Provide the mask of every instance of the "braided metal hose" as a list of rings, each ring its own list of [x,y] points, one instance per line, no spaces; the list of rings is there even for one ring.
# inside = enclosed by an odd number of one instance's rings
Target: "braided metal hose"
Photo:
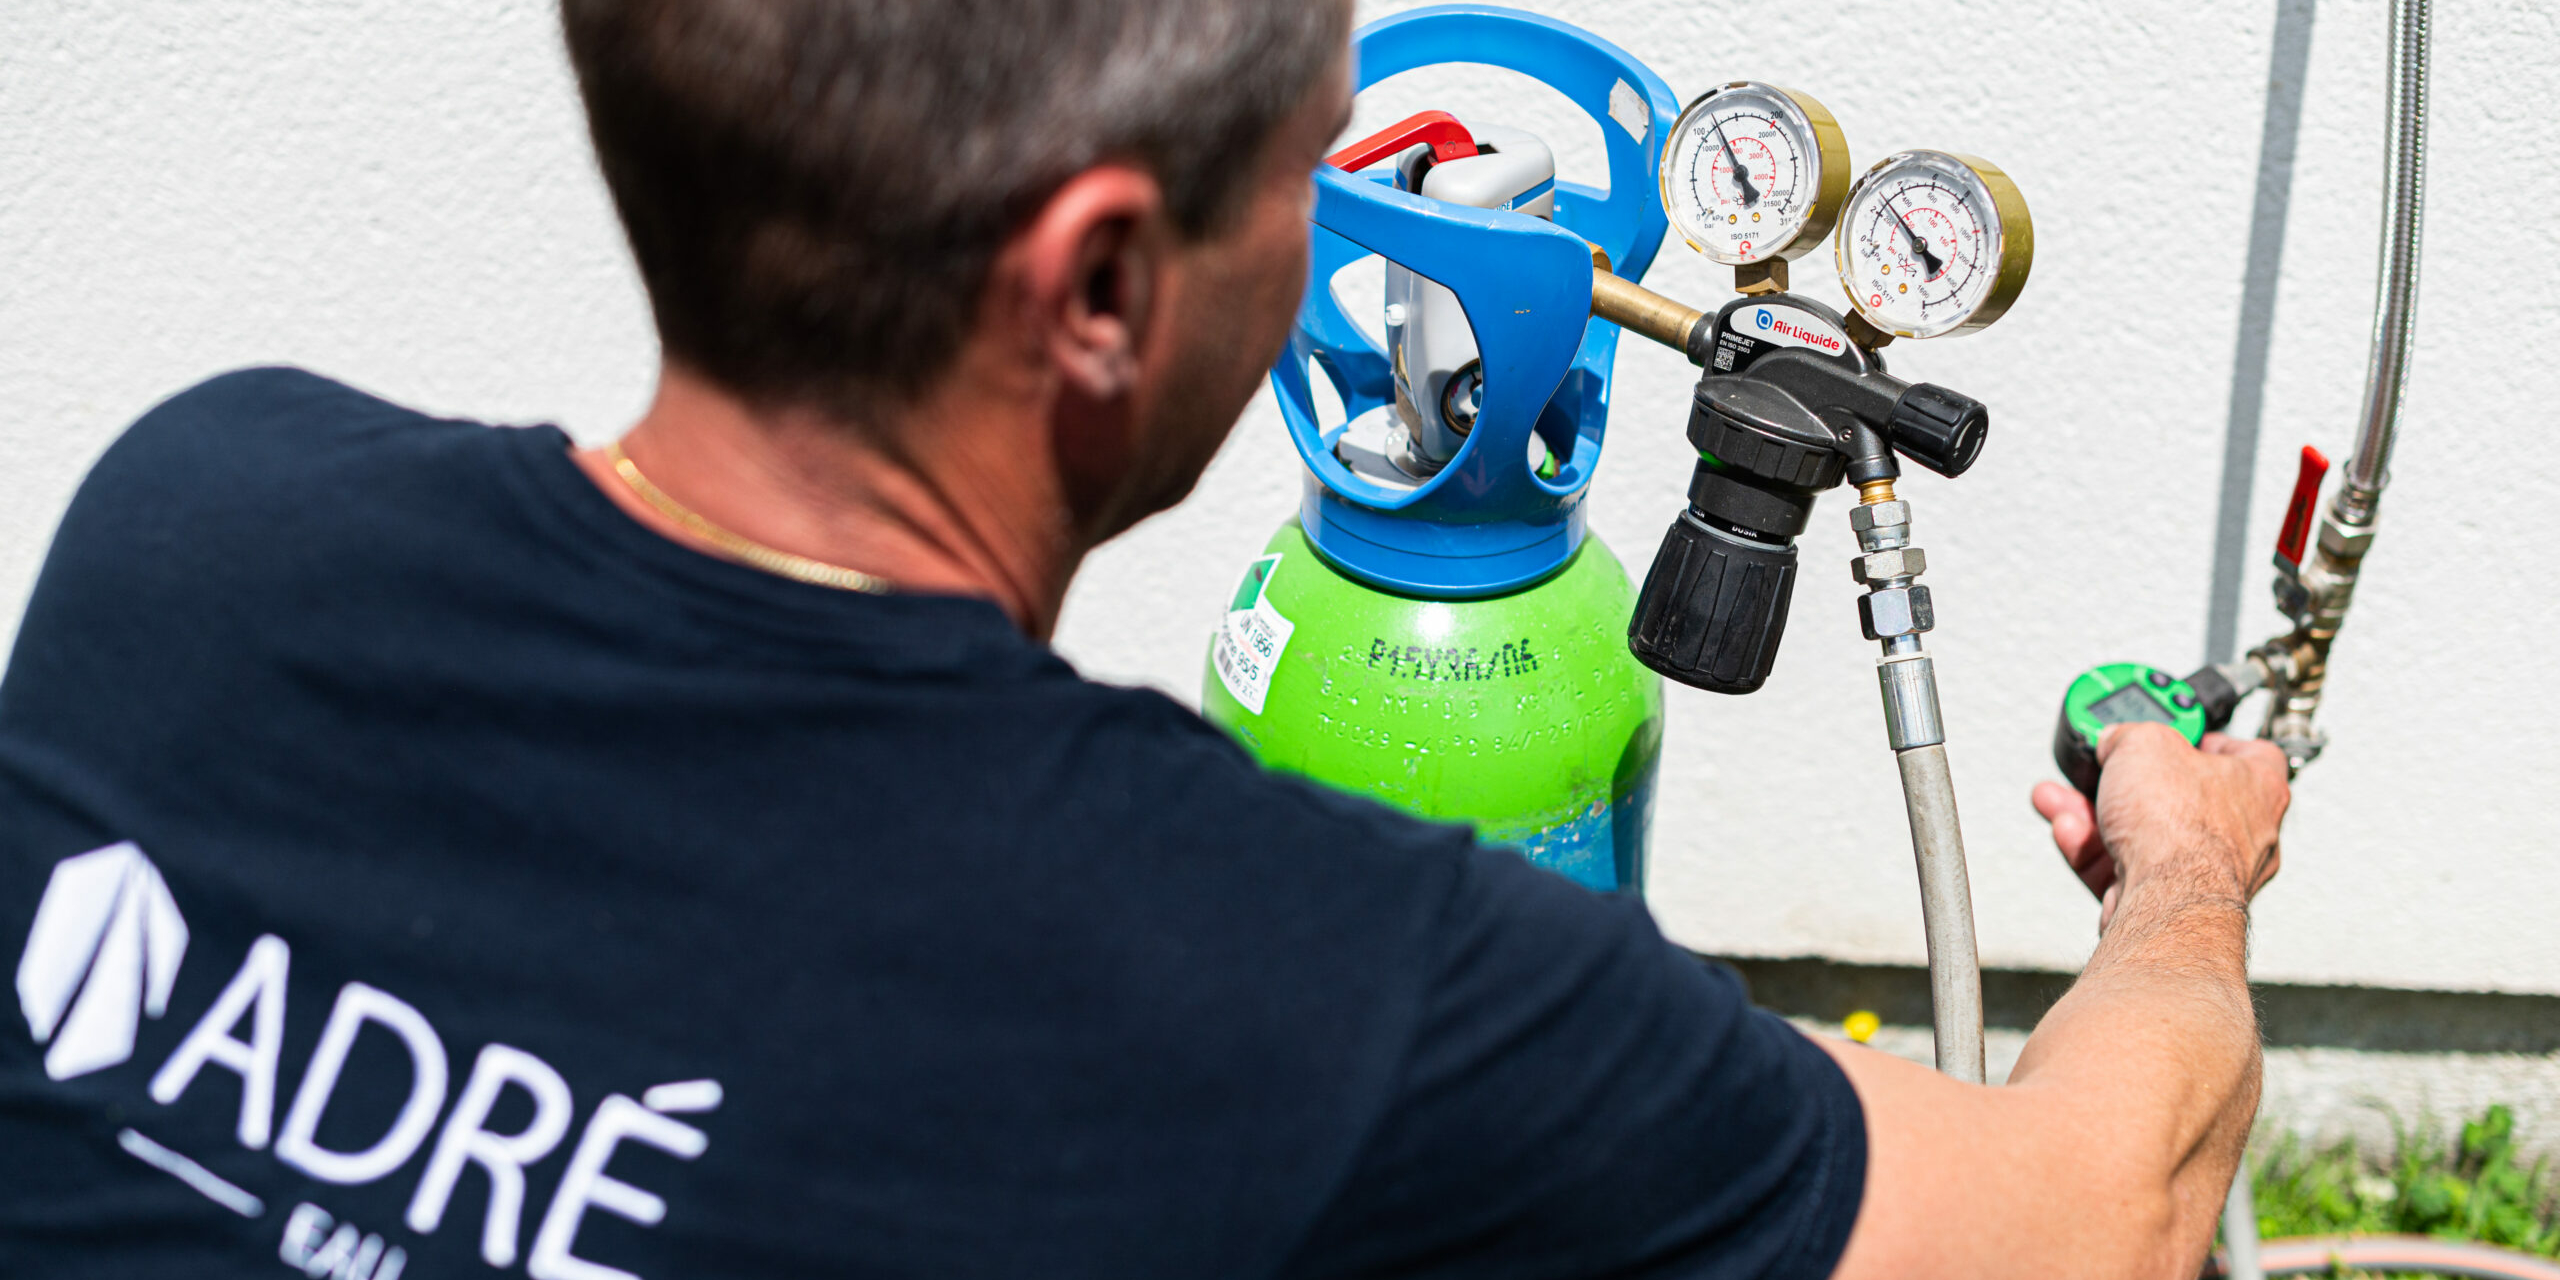
[[[2310,554],[2297,571],[2278,581],[2279,604],[2296,621],[2294,630],[2265,644],[2251,655],[2266,671],[2274,693],[2261,735],[2282,747],[2296,771],[2318,756],[2326,737],[2313,725],[2323,691],[2329,652],[2352,599],[2364,557],[2370,549],[2399,419],[2416,310],[2423,205],[2430,0],[2393,0],[2389,55],[2385,191],[2376,315],[2357,445]]]

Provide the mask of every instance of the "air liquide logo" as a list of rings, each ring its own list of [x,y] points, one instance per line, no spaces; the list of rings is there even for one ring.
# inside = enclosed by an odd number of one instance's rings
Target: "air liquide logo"
[[[53,869],[16,971],[19,1005],[37,1042],[50,1044],[43,1063],[48,1077],[60,1081],[122,1063],[132,1056],[140,1017],[163,1015],[188,943],[188,930],[157,868],[135,844],[124,842],[62,860]]]
[[[1842,352],[1848,343],[1845,333],[1814,314],[1794,308],[1762,304],[1752,307],[1746,322],[1762,340],[1836,355]]]

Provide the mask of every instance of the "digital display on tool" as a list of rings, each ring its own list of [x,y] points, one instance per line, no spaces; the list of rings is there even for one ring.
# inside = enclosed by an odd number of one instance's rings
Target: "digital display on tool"
[[[2002,171],[1985,161],[1942,151],[1906,150],[1887,157],[1858,179],[1835,237],[1835,257],[1841,281],[1858,312],[1878,330],[1901,337],[1926,338],[1985,327],[2005,312],[2024,284],[2032,257],[2032,223],[2021,193]]]
[[[2056,765],[2077,788],[2094,799],[2100,770],[2097,758],[2098,740],[2108,726],[2129,723],[2163,723],[2177,730],[2191,744],[2199,743],[2204,733],[2226,726],[2240,699],[2260,685],[2253,669],[2246,664],[2204,667],[2184,678],[2142,664],[2117,662],[2083,672],[2071,682],[2063,700],[2052,745]]]
[[[1809,96],[1757,82],[1737,81],[1718,87],[1692,102],[1678,119],[1667,145],[1659,176],[1666,213],[1688,243],[1717,262],[1739,266],[1799,256],[1819,245],[1836,221],[1848,184],[1850,162],[1842,131],[1827,109]]]
[[[2102,725],[2110,725],[2137,722],[2152,722],[2176,725],[2177,717],[2149,692],[2138,686],[2129,686],[2094,702],[2088,708],[2090,715]]]

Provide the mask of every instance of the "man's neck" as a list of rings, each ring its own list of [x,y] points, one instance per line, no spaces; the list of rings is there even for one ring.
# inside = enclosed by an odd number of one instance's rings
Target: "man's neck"
[[[806,412],[761,413],[685,369],[665,368],[654,403],[621,441],[633,464],[665,494],[710,523],[762,546],[884,578],[901,591],[989,598],[1034,638],[1048,637],[1082,548],[1062,522],[1042,518],[1061,509],[1056,495],[1036,492],[1038,472],[998,457],[972,458],[970,452],[1046,447],[1031,422],[990,431],[987,416],[1019,414],[1015,406],[952,397],[916,408],[898,424],[904,457],[879,449],[861,430]],[[659,535],[715,557],[724,553],[654,507],[621,478],[603,449],[579,449],[572,456],[622,511]]]

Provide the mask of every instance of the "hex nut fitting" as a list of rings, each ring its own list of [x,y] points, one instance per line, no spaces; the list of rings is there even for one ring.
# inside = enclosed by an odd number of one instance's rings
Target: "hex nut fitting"
[[[2318,528],[2317,544],[2336,558],[2348,561],[2360,561],[2372,545],[2376,530],[2372,524],[2351,527],[2340,525],[2335,519],[2323,517]]]
[[[1928,586],[1916,585],[1874,590],[1857,598],[1861,627],[1866,639],[1879,641],[1899,636],[1923,633],[1934,628],[1934,615]]]
[[[2297,772],[2320,755],[2328,740],[2328,735],[2313,724],[2309,713],[2295,710],[2286,710],[2269,722],[2265,736],[2273,740],[2286,754],[2290,768]]]
[[[1910,512],[1908,504],[1905,500],[1895,499],[1882,502],[1855,506],[1850,510],[1850,522],[1854,531],[1862,533],[1878,528],[1910,524]]]
[[[1871,552],[1853,558],[1851,564],[1853,580],[1861,585],[1872,585],[1893,579],[1919,576],[1926,571],[1926,553],[1918,547],[1904,547]]]

